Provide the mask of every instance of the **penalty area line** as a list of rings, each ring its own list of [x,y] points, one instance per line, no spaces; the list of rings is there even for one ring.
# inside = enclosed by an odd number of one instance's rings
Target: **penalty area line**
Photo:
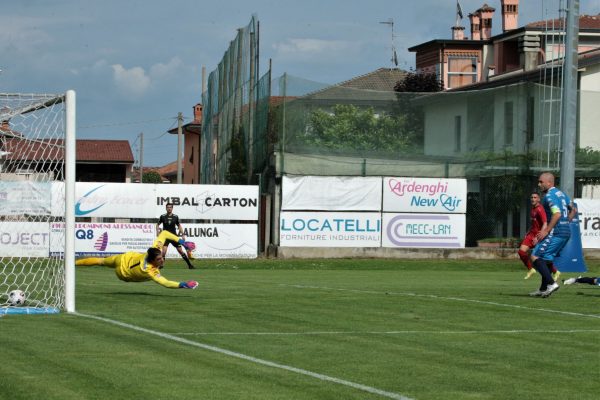
[[[427,298],[437,300],[442,300],[462,302],[488,305],[500,307],[520,309],[525,310],[543,312],[573,316],[600,319],[600,315],[594,314],[589,314],[541,308],[532,307],[488,301],[455,297],[448,297],[429,294],[422,294],[407,292],[393,292],[369,290],[351,289],[305,285],[280,284],[280,286],[290,287],[300,289],[307,289],[333,291],[360,293],[366,294],[391,295],[420,298]],[[541,298],[534,298],[538,300]]]
[[[74,315],[107,323],[128,329],[152,335],[183,344],[240,359],[261,365],[279,369],[307,376],[328,382],[331,382],[384,397],[397,400],[412,400],[412,399],[396,393],[386,391],[365,385],[298,368],[261,359],[236,352],[179,337],[169,334],[106,318],[92,315],[79,313],[75,312]]]
[[[317,331],[295,332],[173,332],[172,335],[193,336],[296,336],[359,335],[416,335],[427,334],[450,335],[466,335],[489,334],[534,334],[538,333],[545,334],[568,334],[591,333],[599,333],[600,329],[577,329],[555,330],[516,329],[515,329],[508,329],[504,330],[476,330],[454,331],[416,330],[401,330],[379,331]]]

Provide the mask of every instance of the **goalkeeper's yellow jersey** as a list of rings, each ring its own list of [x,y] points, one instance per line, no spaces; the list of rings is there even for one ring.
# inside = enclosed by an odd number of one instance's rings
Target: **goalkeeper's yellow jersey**
[[[168,288],[179,288],[179,282],[171,281],[167,279],[160,274],[160,269],[151,264],[146,262],[146,253],[126,252],[117,257],[121,258],[115,267],[115,272],[119,279],[128,282],[139,282],[152,280],[161,285]],[[170,232],[163,230],[151,246],[161,250],[167,238],[176,242],[180,239]]]

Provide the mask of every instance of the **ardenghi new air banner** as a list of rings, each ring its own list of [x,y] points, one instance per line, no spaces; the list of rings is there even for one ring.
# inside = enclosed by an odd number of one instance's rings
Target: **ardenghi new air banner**
[[[434,248],[465,248],[467,187],[466,180],[458,179],[396,177],[383,178],[383,222],[382,247]]]

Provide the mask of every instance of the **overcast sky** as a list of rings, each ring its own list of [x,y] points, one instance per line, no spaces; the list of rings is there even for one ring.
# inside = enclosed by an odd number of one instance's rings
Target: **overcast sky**
[[[456,16],[456,0],[246,0],[194,1],[172,0],[4,0],[0,17],[0,92],[60,93],[73,88],[77,93],[77,136],[86,139],[129,139],[137,161],[140,131],[144,133],[144,165],[160,166],[176,160],[177,138],[164,132],[175,126],[177,113],[182,112],[188,123],[192,117],[192,107],[201,100],[201,70],[204,65],[208,74],[216,67],[239,27],[246,26],[254,13],[260,22],[260,75],[266,73],[269,58],[273,64],[273,78],[284,73],[319,82],[334,84],[382,67],[391,67],[391,28],[381,22],[393,19],[399,67],[405,69],[414,68],[414,54],[407,51],[409,47],[434,39],[449,39]],[[558,16],[559,4],[566,4],[566,0],[521,0],[519,25]],[[470,35],[467,15],[486,3],[497,9],[493,24],[493,34],[501,33],[500,0],[461,0],[466,35]],[[600,0],[580,0],[580,14],[600,14]]]

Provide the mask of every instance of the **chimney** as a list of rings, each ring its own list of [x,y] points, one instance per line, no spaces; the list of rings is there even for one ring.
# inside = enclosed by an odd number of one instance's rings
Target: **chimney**
[[[481,39],[483,40],[487,40],[491,38],[492,34],[492,20],[495,9],[486,4],[485,4],[475,12],[480,15]]]
[[[198,124],[200,124],[202,121],[202,117],[203,105],[199,103],[193,107],[193,112],[194,118],[193,123]]]
[[[452,30],[452,39],[457,40],[465,40],[464,33],[465,28],[461,26],[455,26],[451,28]]]
[[[471,29],[471,36],[472,40],[481,40],[480,15],[476,14],[469,14],[468,16],[470,21]]]
[[[536,69],[538,65],[538,55],[541,49],[541,40],[539,35],[525,35],[527,36],[520,37],[518,45],[519,49],[521,67],[526,71],[530,71]]]
[[[503,32],[516,29],[518,26],[518,12],[519,0],[501,0],[502,12],[502,26]]]

